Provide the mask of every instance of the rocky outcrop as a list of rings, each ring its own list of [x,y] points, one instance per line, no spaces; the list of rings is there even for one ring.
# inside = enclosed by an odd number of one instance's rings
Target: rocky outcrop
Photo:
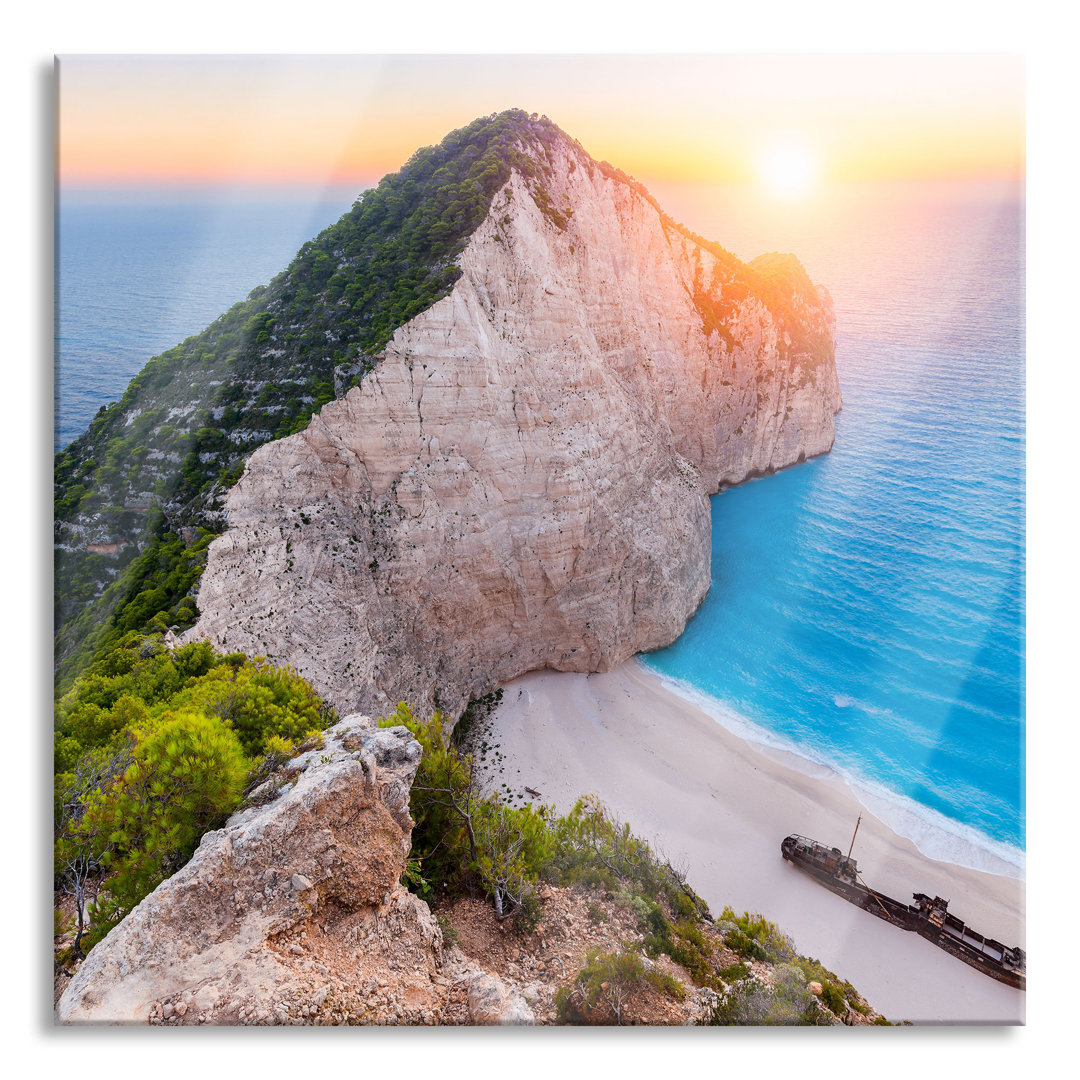
[[[325,745],[292,762],[276,798],[233,815],[223,829],[206,834],[191,861],[154,891],[90,953],[59,1002],[56,1016],[61,1023],[281,1024],[434,1022],[447,994],[442,967],[442,932],[427,906],[398,884],[410,846],[409,790],[421,756],[420,746],[404,728],[377,729],[366,717],[348,717],[325,734]]]
[[[307,430],[256,450],[227,502],[229,531],[212,545],[198,598],[201,617],[191,636],[293,666],[342,711],[384,712],[399,700],[456,714],[469,700],[529,669],[604,670],[637,652],[664,646],[676,638],[709,589],[709,492],[829,450],[840,397],[833,361],[831,302],[791,257],[771,256],[748,267],[674,225],[641,190],[563,139],[525,148],[538,165],[532,176],[515,170],[461,256],[462,274],[450,294],[397,330],[373,374],[313,418]]]
[[[404,728],[376,729],[366,717],[352,716],[325,733],[325,745],[292,760],[250,797],[257,804],[234,815],[220,831],[207,834],[190,862],[153,892],[87,956],[58,1003],[56,1019],[61,1024],[224,1025],[548,1025],[568,1022],[559,996],[587,994],[579,979],[590,958],[632,950],[642,969],[620,997],[620,1015],[605,1013],[603,1002],[588,1022],[660,1025],[706,1024],[718,997],[667,955],[649,957],[645,938],[653,931],[627,893],[602,887],[540,885],[540,921],[533,930],[497,918],[490,902],[477,896],[438,897],[438,914],[398,884],[412,830],[406,807],[421,748]],[[714,967],[728,979],[740,977],[740,958],[724,942],[725,925],[702,921],[697,926],[712,951]],[[771,963],[745,960],[753,990],[762,1001],[781,970]],[[843,1022],[872,1023],[877,1015],[845,985],[852,1007]],[[822,997],[820,983],[810,982],[805,998]],[[817,1023],[839,1023],[823,1005]]]

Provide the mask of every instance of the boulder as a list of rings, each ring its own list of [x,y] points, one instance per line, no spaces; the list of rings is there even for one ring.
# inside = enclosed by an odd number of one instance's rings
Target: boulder
[[[398,884],[410,846],[409,792],[422,750],[405,727],[378,729],[368,717],[350,715],[325,734],[325,745],[289,763],[299,770],[291,787],[272,801],[234,813],[223,828],[205,835],[190,862],[145,898],[87,957],[58,1004],[57,1017],[61,1023],[278,1024],[363,1022],[386,1023],[416,1022],[437,1012],[446,995],[433,981],[442,963],[442,933],[428,907]]]
[[[470,980],[468,990],[468,1006],[471,1023],[478,1025],[531,1025],[535,1023],[534,1014],[523,996],[510,988],[494,975],[483,973],[476,975]]]

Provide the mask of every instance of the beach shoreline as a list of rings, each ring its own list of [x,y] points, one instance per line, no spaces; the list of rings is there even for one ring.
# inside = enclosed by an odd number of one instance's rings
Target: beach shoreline
[[[1016,867],[1001,861],[996,873],[930,858],[878,816],[838,774],[812,767],[783,749],[758,745],[736,734],[635,659],[608,672],[588,675],[535,670],[507,684],[493,718],[486,781],[514,797],[525,795],[525,786],[541,793],[533,799],[566,811],[580,795],[595,794],[611,811],[687,873],[688,881],[717,915],[724,907],[762,913],[793,938],[799,952],[817,959],[855,987],[889,1020],[931,1024],[1024,1023],[1026,995],[982,974],[924,940],[872,917],[812,881],[780,858],[780,842],[796,832],[847,849],[857,819],[862,818],[853,854],[868,885],[901,899],[916,891],[949,898],[951,911],[975,929],[1008,945],[1025,945],[1025,884]]]
[[[712,720],[765,756],[816,779],[832,779],[848,787],[861,806],[872,813],[899,835],[911,841],[926,859],[1024,881],[1026,861],[1025,851],[979,833],[972,827],[950,820],[940,813],[865,778],[850,775],[747,719],[706,694],[667,675],[636,657],[628,662],[635,665],[647,679],[657,679],[663,688]]]

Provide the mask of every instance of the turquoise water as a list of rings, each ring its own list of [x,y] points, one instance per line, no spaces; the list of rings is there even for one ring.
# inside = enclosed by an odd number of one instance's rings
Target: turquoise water
[[[837,307],[837,364],[845,401],[831,454],[713,498],[713,588],[677,644],[644,660],[736,729],[840,770],[871,794],[875,807],[930,854],[969,863],[971,847],[990,847],[1019,863],[1024,842],[1024,394],[1023,205],[1015,189],[971,185],[851,187],[808,207],[756,203],[744,194],[705,185],[649,186],[668,212],[747,259],[768,250],[796,251],[814,280],[828,285]],[[195,332],[286,265],[302,243],[349,207],[351,192],[328,198],[267,203],[65,199],[59,216],[57,447],[83,430],[99,406],[117,398],[146,359]]]
[[[956,188],[880,191],[833,205],[831,218],[790,241],[815,280],[829,284],[838,313],[837,366],[845,402],[830,455],[713,497],[713,589],[675,645],[642,659],[691,694],[706,695],[717,717],[755,737],[794,749],[858,782],[927,853],[970,863],[972,845],[1020,862],[1024,839],[1024,348],[1022,204],[1006,191]],[[769,248],[768,222],[757,234],[752,211],[737,214],[735,252],[744,258]]]

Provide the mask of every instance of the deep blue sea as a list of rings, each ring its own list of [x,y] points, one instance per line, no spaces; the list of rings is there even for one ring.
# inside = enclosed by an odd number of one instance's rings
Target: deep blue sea
[[[1024,839],[1024,283],[1022,194],[1012,185],[863,185],[834,190],[810,204],[783,206],[713,185],[648,185],[672,215],[746,259],[766,251],[795,251],[815,281],[829,286],[837,308],[837,363],[844,401],[831,454],[713,497],[713,588],[679,642],[644,661],[738,732],[842,772],[868,805],[932,856],[976,866],[985,849],[1022,866]],[[286,265],[302,243],[349,208],[352,195],[275,203],[62,200],[59,220],[57,447],[83,430],[98,407],[117,398],[145,360],[200,329]]]
[[[180,199],[138,192],[80,192],[60,197],[57,220],[55,353],[56,357],[54,449],[61,449],[85,430],[97,409],[118,398],[147,360],[201,330],[258,285],[265,284],[291,261],[302,244],[347,211],[358,192],[327,191],[268,201],[266,197],[245,200],[230,192]]]
[[[814,280],[829,286],[837,308],[837,364],[844,400],[832,452],[811,462],[713,497],[712,590],[678,642],[643,659],[728,726],[836,769],[860,791],[864,801],[929,855],[977,866],[986,849],[1021,867],[1025,840],[1024,785],[1025,342],[1023,201],[1014,186],[953,184],[850,188],[814,208],[779,210],[731,195],[652,188],[665,208],[712,218],[694,226],[746,259],[767,250],[796,251]]]

